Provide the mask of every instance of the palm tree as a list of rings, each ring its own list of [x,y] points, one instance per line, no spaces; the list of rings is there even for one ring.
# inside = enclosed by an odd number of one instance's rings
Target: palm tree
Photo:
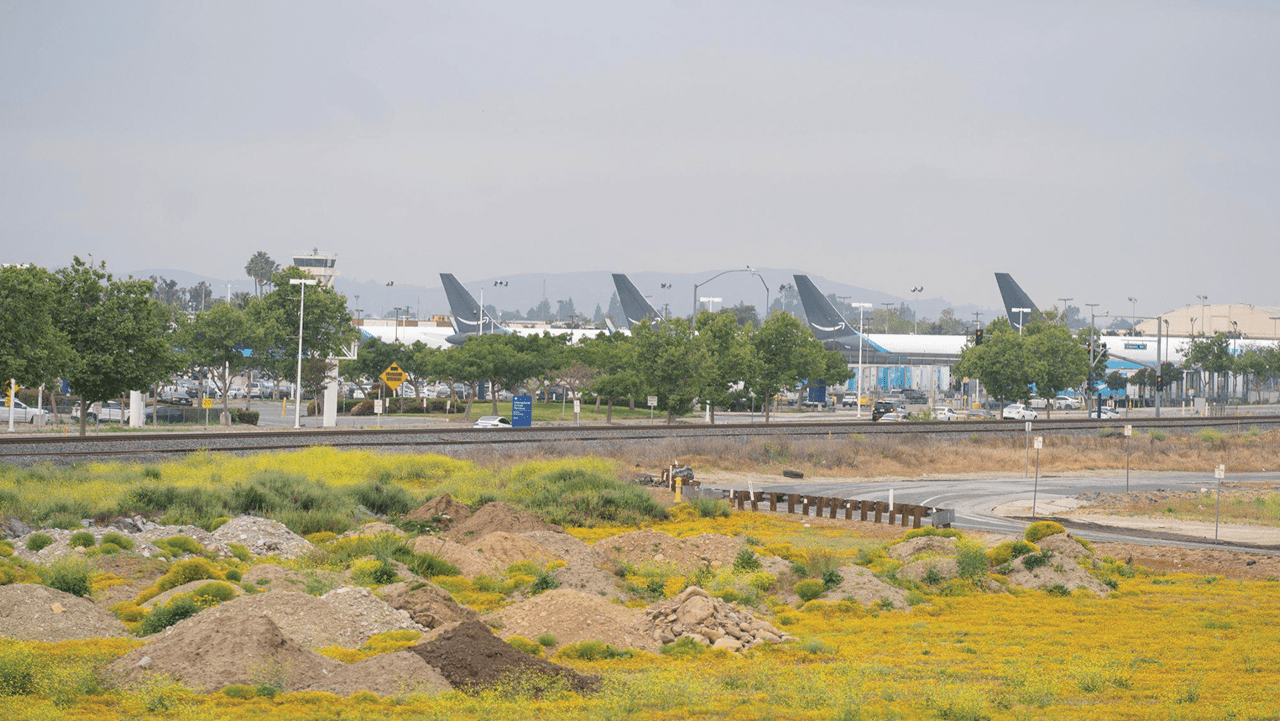
[[[263,286],[270,284],[272,275],[280,270],[280,266],[264,251],[257,251],[250,259],[245,267],[246,274],[255,280],[258,296],[261,297]]]

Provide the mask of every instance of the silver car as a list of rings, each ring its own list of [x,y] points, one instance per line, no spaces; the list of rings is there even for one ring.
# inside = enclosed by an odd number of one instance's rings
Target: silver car
[[[473,428],[512,428],[511,421],[505,417],[497,416],[483,416],[473,424]]]
[[[0,406],[0,422],[7,425],[12,414],[14,423],[36,423],[38,418],[43,417],[46,422],[49,416],[48,412],[41,409],[30,408],[20,400],[14,399],[12,411],[8,405],[9,400],[6,394]]]

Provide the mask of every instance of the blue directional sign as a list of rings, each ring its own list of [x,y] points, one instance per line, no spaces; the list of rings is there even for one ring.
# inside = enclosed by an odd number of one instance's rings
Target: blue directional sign
[[[531,427],[532,417],[532,397],[528,395],[519,395],[513,397],[511,415],[512,427]]]
[[[819,380],[814,385],[809,388],[809,401],[825,405],[827,398],[827,389],[825,380]]]

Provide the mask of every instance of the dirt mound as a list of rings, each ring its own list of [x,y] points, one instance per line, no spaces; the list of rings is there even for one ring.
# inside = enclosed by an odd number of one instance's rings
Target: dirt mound
[[[598,596],[562,588],[549,591],[503,609],[493,615],[503,623],[501,634],[504,639],[517,634],[535,640],[540,634],[549,633],[556,637],[556,646],[590,640],[602,641],[618,648],[635,648],[656,652],[659,644],[652,636],[640,633],[634,627],[644,614],[640,609],[629,609]]]
[[[444,627],[433,632],[432,637],[411,649],[430,665],[438,669],[455,688],[469,693],[473,693],[509,684],[533,685],[542,684],[562,684],[572,691],[580,693],[593,692],[599,689],[600,681],[597,677],[583,676],[569,669],[532,656],[511,646],[497,637],[482,622],[472,620]]]
[[[484,554],[443,537],[423,535],[416,538],[414,542],[414,553],[430,553],[456,566],[463,575],[469,577],[493,574],[501,570],[494,561]]]
[[[405,696],[413,694],[431,694],[451,690],[452,686],[437,669],[429,665],[417,654],[410,651],[400,651],[394,653],[379,655],[338,669],[311,685],[307,690],[327,692],[345,696],[361,691],[368,691],[381,696]]]
[[[401,537],[405,535],[404,531],[388,523],[377,521],[363,524],[359,527],[346,532],[338,536],[336,540],[359,537],[364,536],[369,537],[387,533]]]
[[[871,606],[887,600],[897,609],[907,608],[906,595],[904,591],[888,584],[876,577],[870,569],[861,566],[847,565],[837,570],[844,580],[825,594],[825,598],[832,600],[852,599],[865,606]]]
[[[450,495],[444,494],[430,500],[408,514],[405,519],[430,523],[442,529],[447,529],[454,525],[459,524],[467,520],[473,513],[471,507],[454,500]]]
[[[292,569],[274,564],[267,563],[253,566],[243,574],[242,581],[255,584],[266,590],[275,591],[290,591],[305,592],[305,581],[302,575]]]
[[[187,583],[168,590],[145,602],[141,605],[148,610],[165,605],[169,600],[178,595],[193,592],[205,584],[215,582],[208,579],[204,579]],[[242,595],[243,591],[238,584],[230,582],[221,582],[229,586],[233,589],[234,595]]]
[[[503,570],[512,564],[523,561],[530,561],[541,568],[551,561],[564,559],[531,538],[503,531],[498,531],[487,534],[481,538],[468,544],[467,547],[479,553]]]
[[[777,643],[792,637],[779,631],[766,621],[758,619],[741,607],[710,596],[701,588],[694,586],[686,589],[674,598],[648,607],[636,628],[659,644],[665,644],[687,637],[697,642],[734,651],[753,648],[764,643]]]
[[[425,628],[432,629],[451,623],[478,618],[478,614],[473,610],[454,602],[448,592],[429,582],[420,582],[409,584],[401,582],[383,587],[380,591],[383,600],[393,607],[407,612],[413,621]]]
[[[563,588],[575,589],[582,592],[607,598],[623,598],[624,594],[618,590],[618,577],[600,567],[605,561],[604,557],[593,547],[568,534],[543,531],[536,531],[522,534],[536,542],[541,546],[550,550],[566,561],[567,565],[556,570],[553,575]]]
[[[450,538],[461,543],[468,543],[472,540],[482,538],[492,532],[501,531],[512,533],[522,533],[532,531],[552,531],[563,532],[562,528],[547,523],[536,516],[509,504],[501,502],[492,502],[484,505],[464,521],[455,525],[446,535]]]
[[[886,553],[893,559],[905,562],[915,556],[927,553],[939,556],[955,556],[957,539],[937,536],[925,536],[908,540],[889,547]]]
[[[35,584],[12,584],[0,586],[0,638],[54,642],[77,639],[126,636],[130,633],[113,614],[89,601],[58,590]]]
[[[280,591],[240,596],[199,614],[199,617],[254,615],[270,618],[292,639],[308,647],[339,646],[347,648],[359,648],[374,634],[395,630],[426,631],[409,617],[407,612],[395,609],[364,588],[344,587],[318,597],[296,592]]]
[[[897,573],[898,577],[921,583],[939,585],[950,579],[958,577],[959,571],[956,559],[943,557],[939,558],[927,558],[909,563],[898,569]]]
[[[72,548],[68,542],[75,532],[88,531],[95,536],[95,545],[100,545],[102,537],[108,533],[119,533],[125,536],[131,535],[109,527],[96,527],[71,530],[52,528],[39,530],[13,539],[15,557],[23,560],[48,565],[64,557],[79,553],[83,554],[85,550]],[[31,535],[37,532],[52,538],[54,542],[36,552],[27,549],[26,544]],[[159,553],[159,549],[135,535],[135,546],[133,552],[143,556],[150,557]],[[202,533],[209,535],[200,529],[194,529]]]
[[[1030,558],[1038,558],[1041,554],[1033,554],[1015,559],[1011,563],[1013,570],[1006,576],[1012,586],[1043,590],[1048,590],[1059,585],[1070,591],[1085,589],[1099,596],[1105,596],[1110,590],[1100,581],[1089,574],[1077,563],[1069,557],[1057,554],[1053,554],[1048,563],[1027,570],[1026,561]]]
[[[644,564],[671,564],[684,572],[692,572],[708,564],[714,569],[730,564],[742,546],[741,542],[730,537],[717,534],[704,534],[686,539],[679,539],[664,533],[645,529],[600,540],[596,545],[597,550],[614,563],[624,563],[638,566]]]
[[[1046,537],[1035,543],[1043,550],[1050,550],[1057,554],[1071,558],[1079,562],[1083,560],[1094,558],[1095,554],[1088,550],[1077,541],[1074,536],[1068,533],[1061,533]]]
[[[225,523],[211,534],[215,541],[220,544],[238,543],[247,547],[250,552],[256,555],[275,555],[285,558],[296,558],[314,549],[312,544],[291,531],[281,523],[270,519],[248,516],[238,516]]]
[[[185,620],[158,634],[155,640],[114,661],[110,666],[113,675],[121,683],[140,680],[151,674],[169,674],[195,689],[212,691],[234,684],[277,684],[290,691],[305,689],[343,665],[308,649],[290,637],[270,618],[249,608],[236,607],[234,601]]]

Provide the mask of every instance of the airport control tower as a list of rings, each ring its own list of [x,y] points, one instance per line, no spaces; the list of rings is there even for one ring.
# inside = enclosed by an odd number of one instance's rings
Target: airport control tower
[[[336,254],[321,253],[314,247],[311,252],[300,252],[293,255],[293,264],[311,275],[318,280],[320,285],[332,288],[338,273],[335,269],[336,259]]]

